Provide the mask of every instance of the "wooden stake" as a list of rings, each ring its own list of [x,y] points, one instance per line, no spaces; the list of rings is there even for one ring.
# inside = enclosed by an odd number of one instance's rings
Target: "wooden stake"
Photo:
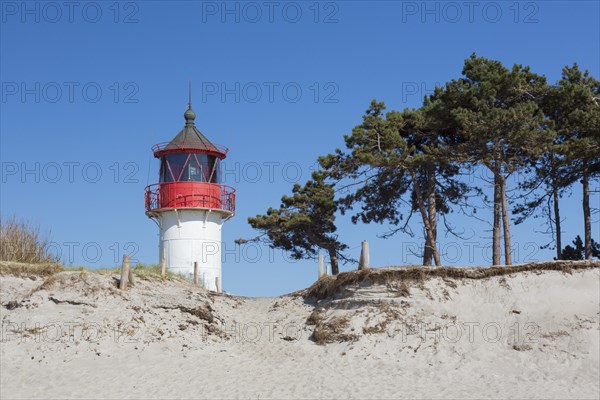
[[[124,263],[128,264],[127,265],[128,275],[128,282],[132,287],[135,286],[133,273],[130,262],[130,256],[126,255],[125,257],[124,255]]]
[[[161,260],[161,276],[164,277],[165,277],[166,273],[166,246],[163,246],[163,248]]]
[[[129,274],[129,256],[124,255],[123,257],[123,261],[121,271],[121,275],[120,279],[119,288],[122,290],[126,290],[127,286],[127,282]]]
[[[366,241],[362,241],[361,246],[361,254],[360,256],[358,269],[361,270],[365,270],[370,268],[369,250],[368,241],[364,240]]]
[[[198,262],[194,262],[194,275],[193,279],[194,285],[196,288],[198,285]]]
[[[318,257],[318,278],[320,278],[325,274],[324,267],[324,256],[321,254],[319,254]]]

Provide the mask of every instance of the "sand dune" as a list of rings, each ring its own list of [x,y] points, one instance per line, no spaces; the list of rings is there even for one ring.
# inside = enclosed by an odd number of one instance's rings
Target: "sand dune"
[[[1,398],[354,398],[600,398],[600,262],[572,264],[587,267],[570,271],[532,270],[478,279],[442,276],[413,279],[390,278],[385,281],[355,281],[318,300],[310,290],[274,298],[247,298],[213,294],[178,281],[138,280],[135,287],[119,292],[113,276],[81,272],[63,272],[41,279],[0,276],[2,339],[0,346]]]

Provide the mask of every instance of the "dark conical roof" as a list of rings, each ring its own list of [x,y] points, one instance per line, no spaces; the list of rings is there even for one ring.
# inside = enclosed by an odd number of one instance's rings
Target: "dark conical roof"
[[[189,108],[185,111],[184,116],[186,122],[184,127],[170,142],[163,147],[162,145],[158,147],[157,151],[161,153],[164,152],[171,152],[179,150],[194,150],[206,152],[216,153],[223,156],[227,153],[227,149],[221,146],[214,144],[196,128],[194,121],[196,116],[189,103]]]
[[[184,114],[184,117],[186,121],[184,128],[169,142],[165,148],[167,150],[185,148],[190,148],[204,150],[212,150],[216,148],[195,126],[194,119],[195,121],[196,116],[190,105]]]

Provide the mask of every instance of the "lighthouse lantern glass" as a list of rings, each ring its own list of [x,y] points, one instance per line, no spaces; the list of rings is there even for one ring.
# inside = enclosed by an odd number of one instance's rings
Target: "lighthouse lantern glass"
[[[160,182],[167,182],[190,181],[201,182],[220,183],[220,159],[212,155],[201,153],[184,152],[182,153],[174,153],[165,155],[161,157],[160,175]]]

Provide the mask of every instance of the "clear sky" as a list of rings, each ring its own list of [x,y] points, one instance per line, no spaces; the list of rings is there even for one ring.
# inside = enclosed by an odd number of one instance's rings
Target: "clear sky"
[[[318,156],[343,146],[343,137],[358,123],[373,98],[386,102],[389,109],[415,108],[435,85],[459,76],[464,61],[472,52],[502,61],[506,65],[525,64],[555,83],[563,66],[576,62],[599,78],[600,12],[598,1],[404,2],[400,1],[266,2],[134,1],[27,2],[1,1],[1,39],[1,214],[26,218],[48,233],[65,264],[95,268],[116,266],[125,251],[141,262],[158,263],[158,228],[144,214],[143,187],[158,180],[158,164],[149,149],[153,144],[170,140],[183,126],[188,80],[192,79],[197,126],[210,140],[231,148],[225,166],[225,181],[237,189],[237,214],[224,225],[223,287],[239,295],[270,296],[304,288],[316,279],[316,261],[291,261],[280,251],[252,245],[237,248],[233,240],[254,235],[246,219],[279,204],[280,197],[308,178]],[[419,261],[409,251],[422,243],[417,216],[413,218],[414,237],[400,234],[385,240],[377,237],[391,228],[385,225],[352,225],[347,216],[339,219],[340,238],[350,246],[352,255],[358,259],[361,240],[369,239],[373,266],[400,265]],[[448,265],[487,265],[490,261],[490,227],[485,223],[456,213],[449,221],[464,231],[465,241],[441,234],[442,261]],[[553,251],[538,248],[549,240],[541,220],[532,220],[513,228],[514,262],[552,259]],[[565,243],[584,232],[579,184],[562,203]],[[600,237],[597,217],[593,224],[594,237]],[[489,211],[480,207],[478,215],[487,219]],[[597,208],[600,198],[597,192],[591,200]]]

